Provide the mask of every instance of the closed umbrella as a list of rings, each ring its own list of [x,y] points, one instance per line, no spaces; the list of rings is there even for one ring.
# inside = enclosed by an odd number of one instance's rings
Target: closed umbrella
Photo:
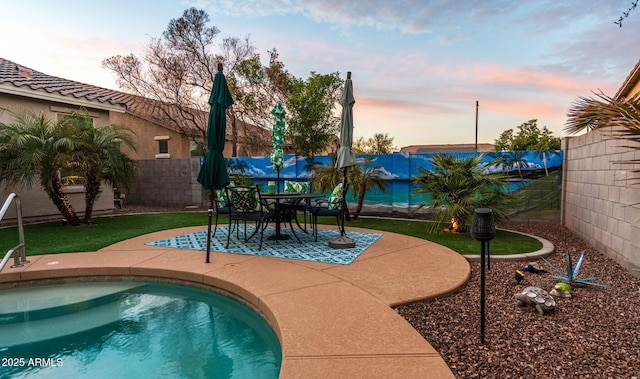
[[[286,112],[279,100],[276,105],[270,113],[275,116],[275,122],[273,127],[272,138],[273,150],[269,157],[274,169],[277,169],[277,192],[280,192],[280,171],[283,167],[283,151],[285,127],[285,118]]]
[[[336,164],[337,169],[346,169],[357,164],[356,158],[352,148],[353,138],[353,108],[355,101],[353,94],[353,87],[351,77],[351,72],[348,72],[343,91],[339,102],[342,107],[340,137],[340,146],[337,157]]]
[[[223,156],[226,134],[226,109],[233,104],[233,99],[227,85],[225,76],[222,72],[222,64],[219,63],[210,97],[208,101],[211,107],[208,120],[207,129],[207,151],[205,155],[203,163],[198,174],[197,181],[205,188],[210,189],[210,203],[209,207],[206,263],[209,263],[213,206],[215,191],[228,185],[230,181]]]
[[[347,77],[340,101],[342,107],[340,137],[340,148],[338,152],[336,163],[336,169],[343,169],[343,184],[342,203],[343,205],[341,235],[329,241],[329,246],[336,248],[351,248],[355,246],[355,241],[345,235],[344,224],[344,213],[346,209],[346,193],[348,188],[347,177],[347,169],[357,164],[356,158],[352,148],[353,136],[353,106],[355,102],[353,94],[353,87],[351,79],[351,72],[347,72]]]

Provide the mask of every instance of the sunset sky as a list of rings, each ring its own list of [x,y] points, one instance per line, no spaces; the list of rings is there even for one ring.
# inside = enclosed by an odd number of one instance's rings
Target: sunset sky
[[[339,71],[342,78],[351,70],[356,102],[354,109],[355,137],[369,137],[374,133],[389,133],[396,145],[474,143],[476,102],[479,101],[479,142],[492,143],[504,130],[514,128],[531,119],[538,119],[539,127],[546,126],[557,136],[562,136],[567,109],[578,96],[591,96],[594,90],[613,96],[640,58],[640,9],[633,10],[620,27],[613,23],[631,6],[631,0],[594,1],[590,0],[537,0],[516,2],[505,0],[408,1],[262,0],[144,0],[130,1],[32,0],[14,1],[0,0],[2,19],[0,23],[0,57],[48,74],[117,90],[114,74],[100,65],[103,58],[134,53],[142,58],[144,49],[152,37],[159,37],[171,19],[180,18],[184,10],[192,6],[206,10],[220,32],[219,41],[226,36],[249,37],[265,60],[269,49],[277,48],[287,70],[296,76],[307,78],[311,72],[328,73]]]

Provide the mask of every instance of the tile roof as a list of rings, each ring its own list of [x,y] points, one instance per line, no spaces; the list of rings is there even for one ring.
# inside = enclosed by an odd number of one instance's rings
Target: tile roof
[[[63,96],[72,96],[78,99],[82,98],[91,101],[97,101],[101,103],[108,103],[112,105],[126,105],[128,95],[124,93],[96,86],[86,84],[53,76],[25,67],[0,57],[0,84],[6,83],[10,83],[17,87],[21,87],[26,86],[32,90],[43,90],[49,93],[56,93]]]

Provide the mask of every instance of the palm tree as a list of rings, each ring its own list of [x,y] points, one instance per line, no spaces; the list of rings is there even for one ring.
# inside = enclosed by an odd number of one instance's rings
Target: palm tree
[[[579,97],[571,106],[568,112],[568,118],[564,128],[567,133],[571,134],[575,134],[584,130],[593,130],[608,127],[612,127],[612,138],[624,140],[636,143],[626,147],[636,150],[640,150],[640,129],[640,92],[639,92],[627,99],[614,99],[601,92],[596,94],[596,98]],[[623,162],[633,164],[640,163],[640,160],[631,160]],[[635,173],[640,172],[640,170],[630,170]]]
[[[135,173],[135,163],[121,151],[121,146],[124,145],[135,151],[135,144],[133,138],[133,133],[129,128],[113,125],[94,127],[92,119],[85,109],[65,117],[57,126],[61,129],[68,129],[79,138],[71,162],[71,167],[83,177],[85,189],[85,213],[83,222],[90,223],[94,203],[100,192],[102,182],[108,183],[113,187],[128,189],[132,178]]]
[[[366,157],[362,165],[362,169],[359,165],[354,166],[349,176],[349,180],[351,184],[351,189],[352,193],[357,199],[357,207],[351,219],[353,220],[357,220],[362,209],[363,203],[366,193],[375,188],[377,188],[383,192],[386,191],[386,180],[379,175],[383,173],[383,166],[377,166],[371,167],[371,163],[374,161],[374,157]]]
[[[594,130],[609,126],[619,129],[616,137],[629,140],[638,141],[640,136],[640,91],[630,98],[617,100],[608,96],[603,93],[597,93],[595,98],[580,97],[571,106],[568,112],[568,118],[564,130],[570,134],[575,134],[584,130]]]
[[[477,155],[466,158],[445,154],[437,154],[432,157],[433,171],[423,168],[419,168],[420,173],[410,181],[418,186],[414,193],[421,194],[429,194],[433,202],[431,207],[438,209],[436,216],[436,222],[432,224],[432,231],[440,231],[447,223],[450,231],[461,232],[466,231],[466,224],[475,208],[486,207],[492,209],[494,217],[498,223],[507,219],[507,208],[511,195],[504,190],[508,187],[507,178],[502,174],[483,174],[481,167],[483,155]],[[422,203],[418,209],[426,205]]]
[[[79,225],[80,221],[63,190],[63,185],[60,174],[61,168],[69,166],[77,141],[76,136],[70,130],[58,128],[42,115],[28,110],[18,110],[14,111],[3,109],[14,117],[14,122],[9,124],[0,124],[0,180],[7,180],[10,185],[15,186],[23,183],[30,187],[37,177],[38,183],[47,194],[69,225]]]

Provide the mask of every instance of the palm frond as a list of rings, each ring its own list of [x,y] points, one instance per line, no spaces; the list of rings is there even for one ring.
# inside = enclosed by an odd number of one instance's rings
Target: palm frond
[[[569,134],[575,134],[584,130],[588,131],[610,126],[619,128],[627,132],[631,131],[631,135],[636,135],[640,134],[640,91],[630,98],[618,100],[599,92],[600,93],[594,93],[595,97],[579,97],[571,106],[567,114],[568,118],[565,124],[564,130]]]

